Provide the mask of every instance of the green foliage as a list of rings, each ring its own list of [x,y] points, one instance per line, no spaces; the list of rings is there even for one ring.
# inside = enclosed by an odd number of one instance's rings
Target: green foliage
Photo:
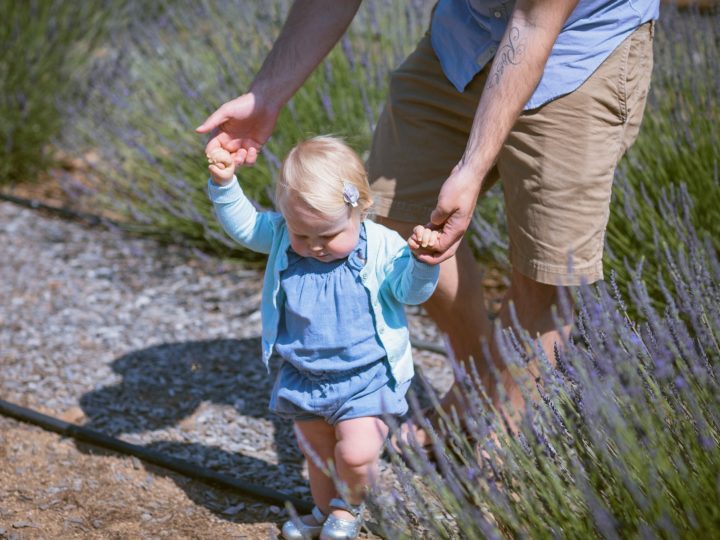
[[[79,92],[82,70],[98,43],[111,3],[98,0],[76,2],[65,0],[51,1],[47,0],[25,1],[1,0],[0,47],[0,170],[0,184],[34,180],[54,165],[55,159],[52,145],[56,145],[63,130],[61,103]]]
[[[698,230],[707,234],[716,248],[720,248],[720,128],[720,89],[716,67],[717,60],[720,55],[720,12],[701,15],[691,11],[679,12],[667,8],[658,24],[656,35],[654,72],[648,104],[638,140],[622,162],[616,180],[611,216],[607,232],[606,266],[618,272],[620,284],[628,283],[630,273],[624,261],[644,258],[645,274],[652,276],[666,273],[663,262],[654,255],[657,245],[663,242],[673,248],[681,243],[679,231],[661,216],[668,211],[682,213],[683,208],[670,208],[662,192],[675,189],[683,182],[694,205],[689,220]],[[651,296],[659,302],[663,297],[657,285],[650,284]]]
[[[98,70],[99,86],[85,108],[77,112],[74,152],[92,148],[100,152],[102,165],[93,170],[98,199],[144,231],[221,252],[239,249],[220,232],[204,191],[208,175],[203,151],[206,139],[193,131],[216,107],[246,90],[278,33],[290,3],[279,1],[241,5],[235,2],[177,2],[167,5],[155,21],[139,24],[117,35]],[[240,171],[243,187],[250,197],[267,207],[272,204],[268,189],[283,156],[297,141],[322,132],[343,136],[362,155],[366,153],[374,123],[384,100],[387,73],[414,44],[424,25],[409,9],[392,2],[366,2],[343,42],[335,48],[282,112],[278,124],[257,165]]]

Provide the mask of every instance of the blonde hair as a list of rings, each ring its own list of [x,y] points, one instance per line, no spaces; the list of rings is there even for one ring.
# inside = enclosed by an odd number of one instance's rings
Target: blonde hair
[[[332,136],[316,136],[298,144],[288,153],[281,167],[275,193],[275,203],[282,212],[286,204],[298,200],[305,203],[308,207],[324,216],[335,218],[354,210],[359,210],[364,216],[372,203],[372,196],[364,165],[356,152],[340,139]],[[353,207],[345,201],[343,193],[346,183],[355,186],[359,193],[357,207]]]

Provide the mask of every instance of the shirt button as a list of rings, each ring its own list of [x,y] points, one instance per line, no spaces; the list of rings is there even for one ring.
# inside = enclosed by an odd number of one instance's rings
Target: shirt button
[[[503,14],[500,10],[495,10],[493,13],[494,17],[496,18],[500,18],[504,15]]]
[[[384,327],[380,327],[379,329],[379,333],[382,334],[384,333]]]

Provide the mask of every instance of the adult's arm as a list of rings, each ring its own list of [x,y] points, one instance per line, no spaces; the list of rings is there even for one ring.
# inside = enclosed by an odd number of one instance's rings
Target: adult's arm
[[[540,80],[552,48],[563,25],[579,0],[518,0],[516,4],[490,69],[487,81],[475,114],[468,142],[463,156],[441,188],[437,205],[431,215],[431,222],[437,227],[441,227],[441,232],[433,251],[418,256],[421,260],[431,263],[438,263],[453,256],[470,223],[483,182],[494,163],[508,134]]]
[[[209,133],[215,130],[206,147],[206,154],[221,146],[231,152],[236,164],[253,164],[262,145],[267,141],[275,126],[279,112],[343,35],[358,10],[361,0],[296,0],[291,7],[280,34],[253,81],[248,92],[222,105],[195,130],[200,133]]]

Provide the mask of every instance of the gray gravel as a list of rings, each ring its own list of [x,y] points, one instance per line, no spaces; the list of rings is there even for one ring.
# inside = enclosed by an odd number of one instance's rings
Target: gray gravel
[[[0,202],[0,395],[7,400],[69,419],[130,442],[144,445],[251,482],[309,497],[303,464],[288,423],[273,417],[266,411],[272,382],[260,360],[260,273],[238,263],[209,258],[190,250],[131,237],[99,227],[92,228]],[[416,361],[439,391],[449,387],[450,375],[441,355],[416,350]],[[420,340],[439,343],[437,331],[417,307],[410,311],[413,335]]]

